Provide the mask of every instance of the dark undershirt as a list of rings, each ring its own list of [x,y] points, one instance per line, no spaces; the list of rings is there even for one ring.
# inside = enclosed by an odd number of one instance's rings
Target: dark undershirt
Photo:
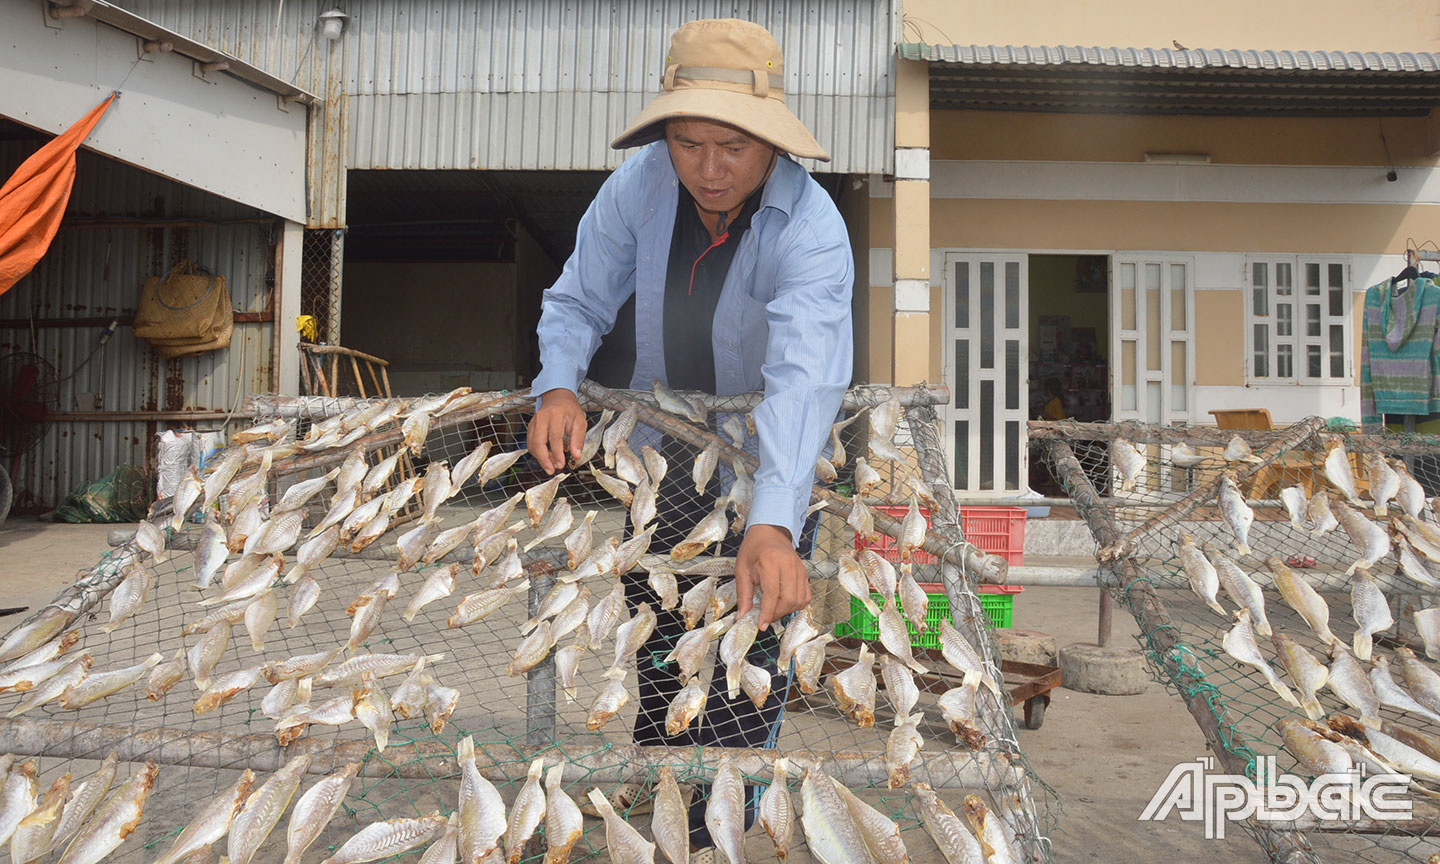
[[[764,183],[753,192],[729,226],[724,241],[715,245],[688,190],[681,184],[666,274],[663,329],[667,383],[671,388],[714,393],[716,387],[712,339],[714,315],[733,257],[761,199]],[[636,361],[635,296],[631,296],[620,309],[611,332],[604,337],[592,360],[586,376],[607,387],[629,387]]]

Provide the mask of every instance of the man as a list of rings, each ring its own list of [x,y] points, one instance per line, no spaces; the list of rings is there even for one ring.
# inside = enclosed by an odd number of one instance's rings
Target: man
[[[738,547],[724,542],[717,554],[735,554],[739,616],[750,610],[758,589],[760,634],[746,658],[774,674],[771,696],[761,709],[725,698],[724,675],[717,672],[702,718],[681,736],[665,735],[665,713],[680,684],[664,657],[685,629],[676,612],[661,612],[655,634],[639,653],[640,707],[634,738],[640,744],[773,746],[789,681],[774,661],[778,638],[769,625],[810,603],[810,586],[800,553],[809,554],[804,529],[815,465],[851,376],[853,351],[850,312],[853,266],[846,228],[831,199],[790,156],[829,160],[823,149],[784,103],[782,55],[773,36],[754,23],[728,19],[691,22],[674,33],[660,93],[610,146],[621,149],[646,145],[609,177],[579,225],[575,251],[543,300],[539,329],[542,369],[532,385],[541,402],[529,430],[529,449],[548,474],[579,455],[587,424],[575,393],[586,372],[606,384],[600,365],[623,385],[647,389],[656,378],[673,388],[727,395],[762,389],[766,397],[753,413],[757,435],[746,443],[760,458],[746,530]],[[719,478],[699,494],[689,480],[689,450],[669,438],[657,442],[672,466],[657,492],[659,514],[651,551],[667,552],[724,496]],[[703,824],[704,787],[691,807],[692,844],[712,846]],[[627,602],[658,604],[641,574],[626,577]],[[617,808],[645,805],[641,790],[627,785],[611,793]]]

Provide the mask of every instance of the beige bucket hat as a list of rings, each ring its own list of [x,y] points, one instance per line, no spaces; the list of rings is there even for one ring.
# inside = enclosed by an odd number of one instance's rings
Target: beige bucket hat
[[[664,120],[683,117],[708,119],[734,126],[794,156],[828,161],[830,157],[785,103],[783,58],[777,41],[762,25],[737,19],[708,19],[686,23],[673,34],[662,84],[664,91],[649,102],[627,129],[611,142],[611,148],[622,149],[643,145],[664,138]]]

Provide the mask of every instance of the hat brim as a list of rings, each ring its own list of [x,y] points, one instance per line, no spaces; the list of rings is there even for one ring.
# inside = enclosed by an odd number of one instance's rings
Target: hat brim
[[[734,126],[794,156],[829,162],[830,158],[800,120],[779,99],[759,98],[751,94],[708,88],[686,88],[664,92],[650,101],[626,130],[611,142],[612,149],[625,149],[644,145],[664,137],[664,121],[676,118],[698,118],[712,120]]]

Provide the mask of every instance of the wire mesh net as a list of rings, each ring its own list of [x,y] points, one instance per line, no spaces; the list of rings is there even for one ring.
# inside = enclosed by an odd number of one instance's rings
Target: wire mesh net
[[[1427,707],[1425,657],[1440,655],[1416,628],[1440,587],[1425,545],[1436,530],[1430,497],[1440,488],[1440,438],[1352,434],[1311,419],[1291,427],[1244,432],[1137,424],[1040,423],[1030,431],[1046,462],[1100,543],[1101,580],[1140,624],[1139,642],[1156,677],[1190,705],[1218,758],[1217,772],[1244,773],[1256,782],[1257,757],[1273,758],[1276,770],[1306,778],[1344,770],[1351,759],[1388,764],[1433,786],[1432,768],[1440,768],[1440,715]],[[1412,821],[1387,821],[1366,816],[1296,823],[1244,821],[1230,827],[1252,833],[1267,858],[1278,861],[1423,861],[1438,852],[1431,792],[1416,790]],[[1402,738],[1420,753],[1400,759],[1377,736],[1368,743],[1389,760],[1363,754],[1346,740],[1368,740],[1338,717],[1370,720],[1383,736]],[[1350,757],[1325,762],[1309,746],[1326,736],[1350,750]],[[1421,701],[1400,711],[1405,691]]]
[[[987,824],[1029,860],[1048,860],[1057,802],[1022,754],[1009,707],[977,684],[986,674],[1000,684],[996,649],[973,585],[975,562],[992,561],[959,538],[950,504],[942,504],[912,567],[917,582],[943,583],[955,625],[978,651],[969,708],[944,709],[937,696],[966,689],[964,676],[934,653],[915,649],[918,705],[875,685],[895,648],[827,637],[854,614],[836,573],[861,545],[901,562],[896,536],[858,537],[845,489],[877,508],[919,499],[924,464],[945,464],[930,409],[885,407],[892,452],[854,408],[824,457],[839,464],[798,544],[812,575],[811,638],[796,648],[774,630],[747,639],[735,622],[732,564],[757,442],[744,421],[758,394],[691,407],[689,420],[654,411],[652,394],[604,391],[587,383],[591,422],[616,430],[632,405],[639,422],[587,454],[588,464],[548,478],[524,451],[532,402],[525,394],[453,394],[409,400],[273,399],[235,446],[211,460],[211,472],[244,453],[244,466],[213,504],[235,553],[219,555],[201,515],[167,527],[164,557],[151,558],[148,528],[110,555],[4,643],[74,616],[78,642],[58,659],[91,657],[90,675],[138,666],[136,683],[75,710],[47,701],[0,726],[0,749],[37,761],[39,793],[67,771],[78,786],[112,750],[119,756],[117,786],[153,760],[159,781],[136,833],[113,857],[158,856],[204,806],[252,768],[263,783],[294,758],[306,758],[300,791],[355,762],[359,775],[307,855],[320,861],[370,823],[457,809],[459,741],[472,737],[479,768],[510,804],[521,789],[533,759],[563,766],[563,786],[574,799],[593,787],[617,800],[627,821],[650,836],[647,788],[664,765],[691,794],[691,837],[704,846],[704,800],[723,754],[741,769],[752,802],[772,780],[772,756],[786,755],[794,766],[787,782],[798,802],[801,768],[818,766],[896,823],[911,850],[927,846],[913,784],[927,780],[964,821],[967,794],[993,814]],[[670,555],[718,512],[724,525],[699,556],[682,562]],[[895,700],[918,718],[905,728],[922,742],[903,778]],[[588,818],[573,857],[606,856],[604,823]],[[869,689],[836,685],[841,673],[879,654]],[[339,546],[324,556],[306,547],[343,510]],[[282,860],[287,836],[277,827],[254,860]],[[745,835],[749,854],[767,859],[775,849],[758,827]],[[645,557],[632,569],[637,523],[654,528]],[[889,391],[852,391],[848,403],[882,406]],[[789,860],[810,860],[803,832],[796,826]],[[364,504],[335,505],[346,483],[359,486]],[[299,537],[284,536],[285,516],[304,508]],[[0,707],[17,707],[39,690],[0,694]],[[245,503],[257,469],[264,469],[264,495]],[[543,829],[523,853],[527,861],[545,854]],[[806,624],[792,616],[785,633],[807,634]],[[370,710],[375,730],[353,718]]]
[[[335,229],[305,229],[302,243],[300,305],[302,320],[306,326],[302,326],[302,340],[309,342],[340,345],[340,287],[343,263],[344,230]]]

